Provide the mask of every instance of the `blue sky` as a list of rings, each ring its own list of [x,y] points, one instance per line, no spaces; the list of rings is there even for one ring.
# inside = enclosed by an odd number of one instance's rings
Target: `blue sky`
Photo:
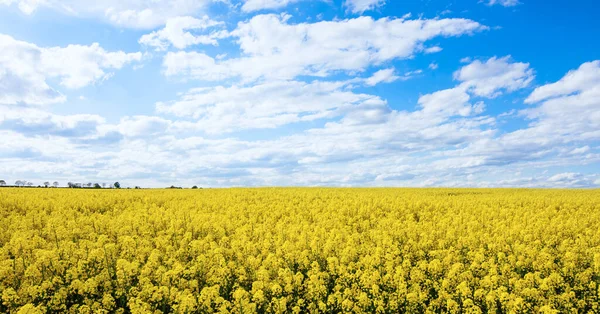
[[[35,182],[120,182],[125,186],[159,187],[172,185],[217,187],[230,186],[399,186],[600,187],[600,40],[599,4],[595,1],[475,0],[471,1],[299,0],[180,0],[170,1],[0,0],[0,178],[10,183],[20,179]]]

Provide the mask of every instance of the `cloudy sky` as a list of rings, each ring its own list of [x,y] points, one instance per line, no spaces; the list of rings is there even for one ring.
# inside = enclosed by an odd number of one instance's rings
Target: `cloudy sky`
[[[74,182],[120,182],[125,186],[163,187],[172,185],[217,187],[225,186],[447,186],[600,187],[600,26],[598,1],[484,0],[413,0],[409,1],[371,0],[0,0],[0,178],[12,184],[15,180]]]

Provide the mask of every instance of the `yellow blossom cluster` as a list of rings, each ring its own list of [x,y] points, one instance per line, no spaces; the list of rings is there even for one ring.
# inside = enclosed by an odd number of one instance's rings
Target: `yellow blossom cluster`
[[[600,313],[600,190],[461,189],[356,189],[288,188],[176,190],[89,190],[0,188],[0,312],[21,313],[354,313]]]

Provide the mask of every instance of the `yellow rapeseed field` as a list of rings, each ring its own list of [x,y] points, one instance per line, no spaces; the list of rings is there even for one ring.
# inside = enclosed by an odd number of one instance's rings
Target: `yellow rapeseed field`
[[[211,313],[215,312],[232,313],[427,313],[600,313],[600,190],[446,189],[345,189],[289,188],[176,190],[107,190],[17,189],[5,188],[0,191],[0,312],[21,313]]]

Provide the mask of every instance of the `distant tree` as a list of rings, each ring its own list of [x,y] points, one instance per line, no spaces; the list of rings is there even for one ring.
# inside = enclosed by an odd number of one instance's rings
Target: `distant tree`
[[[47,182],[47,181],[43,183],[46,188],[48,188],[50,186],[50,182]]]
[[[27,184],[26,182],[27,186],[32,187],[34,184],[31,182],[27,182]]]
[[[121,187],[121,186],[119,182],[115,182],[113,185],[116,189],[120,189]]]
[[[58,188],[59,184],[59,182],[55,181],[54,183],[53,181],[53,186],[56,188]]]
[[[195,185],[191,188],[193,189],[197,189],[199,188]]]
[[[95,183],[94,186],[95,189],[100,189],[103,188],[99,185],[101,184]]]
[[[5,181],[4,180],[0,180],[0,186],[6,186],[7,185]]]
[[[135,189],[141,189],[141,187],[139,186],[135,186]]]
[[[19,187],[24,185],[25,184],[22,180],[18,180],[16,181],[15,182],[15,186]]]
[[[68,182],[67,185],[69,188],[74,188],[74,183],[70,182]]]
[[[91,188],[93,184],[90,182],[85,185],[89,188]]]

